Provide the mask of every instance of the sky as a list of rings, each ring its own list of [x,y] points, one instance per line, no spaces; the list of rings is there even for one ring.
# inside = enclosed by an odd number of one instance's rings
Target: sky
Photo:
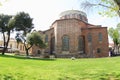
[[[119,18],[109,18],[100,16],[97,12],[93,13],[95,12],[90,12],[90,13],[82,9],[81,10],[80,3],[85,0],[10,0],[4,1],[6,0],[0,0],[2,2],[2,6],[0,6],[0,14],[5,14],[14,15],[18,13],[23,11],[27,13],[29,13],[30,17],[33,18],[33,23],[36,30],[41,30],[43,31],[49,29],[51,25],[55,20],[59,19],[59,14],[64,11],[69,10],[78,10],[86,12],[88,18],[88,22],[92,24],[105,26],[106,27],[115,27],[120,20]]]

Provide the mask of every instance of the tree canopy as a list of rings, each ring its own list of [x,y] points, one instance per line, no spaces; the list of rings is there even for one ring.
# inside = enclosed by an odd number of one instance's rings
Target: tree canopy
[[[83,7],[83,8],[89,10],[94,7],[100,7],[98,12],[100,13],[98,14],[105,15],[106,15],[110,17],[117,16],[117,14],[120,18],[120,1],[118,0],[88,0],[90,1],[86,0],[80,5]]]
[[[14,20],[15,18],[15,30],[18,31],[23,31],[23,35],[27,36],[25,35],[30,32],[32,32],[30,31],[34,28],[33,25],[32,20],[33,22],[33,20],[28,13],[23,12],[19,12],[16,16],[15,14]]]
[[[115,45],[118,45],[120,42],[120,35],[119,37],[120,34],[118,29],[117,28],[113,29],[115,28],[109,28],[108,32],[110,37],[112,38]]]
[[[13,26],[14,22],[14,19],[13,21],[12,16],[8,15],[1,14],[0,17],[0,32],[2,33],[3,37],[4,47],[2,52],[3,56],[4,54],[7,49],[10,38],[11,31],[15,30],[14,29],[14,24]]]
[[[34,31],[34,32],[31,33],[27,35],[27,43],[31,45],[35,45],[41,48],[45,48],[46,46],[44,42],[43,43],[43,39],[39,32]]]

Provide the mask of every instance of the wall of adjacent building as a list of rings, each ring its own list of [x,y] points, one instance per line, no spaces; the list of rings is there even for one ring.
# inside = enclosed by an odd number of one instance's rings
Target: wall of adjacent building
[[[108,55],[108,37],[107,28],[105,27],[98,27],[94,28],[82,29],[82,35],[86,36],[85,37],[85,52],[86,50],[85,54],[86,53],[88,57],[107,57]],[[88,41],[88,34],[91,33],[92,35],[92,41],[90,44]],[[98,38],[99,33],[102,33],[102,41],[99,41]],[[97,52],[97,49],[100,48],[100,53]],[[92,50],[92,52],[90,52],[90,47]]]

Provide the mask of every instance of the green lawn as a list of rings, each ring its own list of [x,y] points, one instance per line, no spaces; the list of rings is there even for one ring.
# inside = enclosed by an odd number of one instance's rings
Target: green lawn
[[[81,59],[72,60],[70,59],[33,59],[35,58],[30,59],[22,57],[12,56],[8,55],[4,56],[0,55],[0,80],[120,80],[120,57],[105,58]]]

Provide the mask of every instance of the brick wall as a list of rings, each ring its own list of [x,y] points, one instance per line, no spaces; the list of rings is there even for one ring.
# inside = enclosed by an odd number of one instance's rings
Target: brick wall
[[[54,37],[55,37],[55,54],[58,55],[62,55],[62,57],[69,57],[75,55],[77,57],[107,57],[108,55],[108,37],[107,28],[105,27],[100,27],[93,25],[87,23],[77,19],[72,18],[74,19],[64,19],[56,20],[52,25],[50,29],[43,32],[44,35],[48,35],[48,47],[44,50],[48,50],[49,55],[50,54],[51,48],[52,47],[54,46],[51,46],[51,38]],[[85,53],[81,55],[78,50],[78,40],[79,36],[83,36],[85,40],[84,43],[85,41]],[[62,40],[63,36],[65,36],[66,34],[69,38],[69,50],[67,51],[62,51]],[[88,41],[88,37],[87,37],[90,32],[92,36],[92,41],[90,44]],[[98,34],[101,33],[102,33],[102,41],[99,41],[98,38]],[[36,53],[37,47],[34,47],[33,49],[33,53]],[[100,53],[98,53],[98,49],[100,49]]]
[[[107,57],[108,55],[108,37],[107,28],[105,27],[96,27],[98,28],[94,28],[82,29],[82,35],[86,36],[85,37],[85,47],[86,45],[85,50],[88,57],[90,56],[91,57]],[[92,43],[91,44],[93,45],[89,46],[90,44],[89,42],[88,44],[88,40],[87,36],[90,32],[92,35]],[[100,33],[102,33],[103,38],[102,36],[102,41],[99,41],[98,39],[98,35]],[[97,49],[100,48],[101,50],[101,52],[99,53],[97,53]],[[90,46],[92,49],[92,54],[90,51]]]
[[[63,19],[65,20],[61,20],[57,21],[57,26],[56,30],[57,34],[56,39],[57,37],[56,45],[56,49],[57,53],[64,53],[62,54],[69,53],[77,53],[78,49],[78,37],[81,33],[81,24],[80,26],[78,20],[74,19]],[[69,38],[69,51],[67,52],[62,51],[62,37],[65,36],[66,34]]]

